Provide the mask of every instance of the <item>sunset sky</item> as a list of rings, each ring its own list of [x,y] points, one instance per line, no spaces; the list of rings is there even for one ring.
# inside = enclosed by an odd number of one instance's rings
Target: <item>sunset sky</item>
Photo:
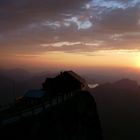
[[[0,0],[0,67],[5,68],[21,67],[26,68],[72,68],[108,67],[125,67],[140,68],[140,0]]]

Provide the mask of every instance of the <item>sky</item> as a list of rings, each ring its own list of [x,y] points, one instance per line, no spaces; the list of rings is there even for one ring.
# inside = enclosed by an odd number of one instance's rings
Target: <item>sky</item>
[[[0,0],[0,67],[7,68],[17,67],[30,68],[39,68],[37,69],[46,68],[52,69],[71,68],[77,68],[108,67],[127,67],[140,68],[140,0]]]

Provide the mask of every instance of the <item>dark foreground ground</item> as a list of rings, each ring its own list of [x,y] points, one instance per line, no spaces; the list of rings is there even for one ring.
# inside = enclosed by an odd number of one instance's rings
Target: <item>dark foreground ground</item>
[[[1,126],[0,127],[1,137],[5,138],[16,139],[16,138],[21,139],[33,139],[37,138],[37,139],[58,140],[102,140],[102,134],[99,117],[96,108],[96,104],[93,97],[91,96],[89,92],[85,91],[81,91],[75,95],[70,99],[58,105],[51,107],[38,115],[21,119],[20,121],[9,125]]]

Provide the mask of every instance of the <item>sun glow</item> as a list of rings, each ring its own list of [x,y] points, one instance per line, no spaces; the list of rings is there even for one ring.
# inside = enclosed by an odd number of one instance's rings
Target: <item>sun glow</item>
[[[140,53],[139,51],[139,56],[135,56],[135,61],[136,67],[140,68]]]
[[[99,67],[99,66],[106,67],[125,67],[140,68],[140,54],[139,50],[98,50],[94,52],[80,52],[74,51],[76,52],[70,52],[54,51],[46,52],[38,54],[31,54],[27,55],[23,54],[13,55],[8,57],[8,54],[5,58],[5,54],[2,58],[4,58],[0,60],[6,64],[7,61],[12,63],[10,64],[13,65],[21,65],[33,67],[38,67],[49,66],[59,68],[68,68],[66,67],[72,68]]]

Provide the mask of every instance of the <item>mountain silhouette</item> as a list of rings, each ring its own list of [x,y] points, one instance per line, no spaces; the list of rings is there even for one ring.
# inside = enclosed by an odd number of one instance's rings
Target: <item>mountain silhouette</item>
[[[103,140],[101,127],[95,100],[93,96],[86,89],[87,85],[85,80],[78,75],[72,71],[65,71],[67,72],[62,72],[57,76],[53,78],[47,78],[43,84],[42,83],[43,88],[39,91],[40,90],[31,90],[24,96],[20,102],[25,104],[30,102],[32,106],[26,106],[26,109],[18,110],[19,106],[14,106],[8,110],[2,111],[0,130],[1,132],[1,137],[14,139],[12,138],[28,139],[26,138],[32,139],[36,138],[38,139],[42,139],[55,140],[53,139],[62,140]],[[58,98],[60,99],[63,95],[63,100],[60,101],[53,105],[52,103],[47,102],[50,98],[45,99],[45,97],[49,97],[51,96],[44,96],[47,95],[53,94],[52,98],[51,98],[52,101]],[[40,106],[40,102],[37,103],[37,101],[41,101],[42,111],[36,114],[33,112]],[[22,116],[26,113],[31,109],[32,115],[28,116]],[[20,119],[15,120],[11,119],[16,115],[21,116]],[[49,105],[46,109],[45,104]],[[11,117],[10,121],[8,116]],[[41,99],[41,97],[44,98],[44,100]],[[62,94],[60,98],[60,93]]]
[[[19,68],[15,68],[15,69],[4,70],[0,70],[0,75],[3,75],[12,79],[16,81],[23,81],[28,79],[32,77],[32,74],[29,72],[23,69]]]
[[[137,83],[136,81],[128,79],[122,79],[113,83],[108,83],[102,84],[92,90],[92,94],[94,95],[98,108],[100,119],[101,117],[101,122],[103,129],[103,133],[106,140],[111,140],[118,139],[122,140],[126,139],[128,140],[133,139],[137,140],[140,139],[139,133],[140,125],[140,98],[140,87]]]
[[[34,73],[34,74],[27,71],[23,69],[17,68],[16,69],[6,70],[1,69],[0,72],[0,104],[4,105],[13,102],[16,96],[23,96],[28,89],[37,88],[41,88],[42,81],[44,81],[46,77],[52,77],[57,74],[50,72],[47,71],[39,73]]]
[[[13,99],[13,93],[12,95],[13,90],[13,86],[12,88],[13,84],[13,80],[3,75],[0,75],[0,104],[3,104],[11,102],[11,99]]]
[[[116,86],[116,88],[128,90],[139,90],[140,87],[139,86],[136,81],[128,79],[122,79],[114,83],[114,86]]]

